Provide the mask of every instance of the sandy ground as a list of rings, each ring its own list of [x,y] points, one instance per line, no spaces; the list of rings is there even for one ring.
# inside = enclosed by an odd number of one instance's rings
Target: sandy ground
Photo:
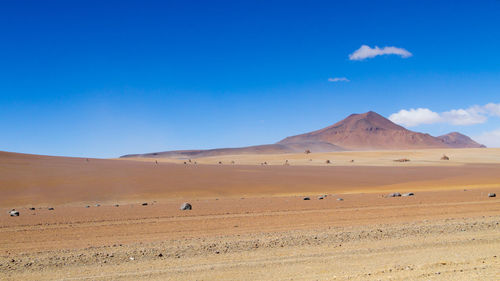
[[[218,165],[156,163],[147,161],[80,159],[0,153],[0,214],[0,260],[0,280],[339,280],[500,280],[500,197],[490,198],[486,195],[491,192],[500,193],[500,161],[495,162],[497,150],[464,150],[462,154],[453,154],[456,150],[446,152],[451,162],[419,165],[389,163],[385,165],[332,166],[299,164],[266,166],[246,164]],[[386,198],[387,192],[415,191],[415,196]],[[193,204],[193,211],[181,211],[178,206],[186,200]],[[12,208],[19,210],[22,216],[12,218],[6,213]],[[412,159],[433,151],[415,151]],[[318,196],[327,194],[326,198],[319,201]],[[312,200],[304,201],[302,196],[309,196]]]
[[[320,153],[315,153],[281,154],[268,154],[226,155],[199,158],[190,160],[193,164],[195,160],[198,164],[219,164],[220,161],[224,165],[259,165],[263,163],[267,163],[267,165],[283,165],[288,162],[289,165],[310,166],[407,166],[453,166],[476,163],[499,163],[500,159],[500,148],[473,148],[469,149],[430,149],[408,150],[374,151],[351,151]],[[181,164],[185,162],[189,164],[189,159],[147,158],[124,158],[127,160],[132,160],[150,162],[176,163]],[[394,160],[408,158],[409,162],[403,163],[395,162]],[[446,161],[440,160],[443,155],[449,156],[450,160]],[[326,165],[326,160],[330,160],[330,164]]]

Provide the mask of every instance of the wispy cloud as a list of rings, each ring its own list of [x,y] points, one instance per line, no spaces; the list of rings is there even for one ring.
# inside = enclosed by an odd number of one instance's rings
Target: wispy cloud
[[[485,132],[480,135],[473,137],[474,140],[489,147],[500,147],[500,129],[499,129],[491,131]]]
[[[470,125],[483,123],[487,121],[489,116],[500,116],[500,104],[489,103],[483,106],[477,106],[479,105],[472,106],[466,109],[454,109],[444,112],[438,113],[426,108],[408,109],[410,110],[403,109],[396,113],[390,115],[389,119],[395,123],[405,126],[410,127],[416,126],[424,124],[445,123],[455,125]]]
[[[328,78],[328,81],[331,82],[350,82],[350,80],[345,77],[335,77],[333,78]]]
[[[403,48],[394,47],[392,46],[387,46],[380,49],[377,45],[373,48],[366,45],[362,45],[361,47],[348,56],[350,60],[363,60],[367,58],[372,58],[377,56],[386,55],[398,55],[404,58],[412,57],[412,53]]]

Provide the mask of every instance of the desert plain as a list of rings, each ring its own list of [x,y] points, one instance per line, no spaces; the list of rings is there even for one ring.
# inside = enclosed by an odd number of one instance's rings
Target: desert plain
[[[487,148],[453,149],[452,148],[390,151],[354,151],[319,153],[222,155],[192,159],[145,158],[98,159],[57,157],[0,152],[0,280],[352,280],[500,280],[500,149]],[[386,197],[393,192],[413,192],[414,196]],[[193,210],[178,210],[185,201],[193,205]],[[12,217],[7,213],[12,209],[19,211],[20,217]],[[488,197],[488,193],[496,193],[498,197]],[[440,160],[445,154],[450,160]],[[399,158],[409,162],[396,162]]]

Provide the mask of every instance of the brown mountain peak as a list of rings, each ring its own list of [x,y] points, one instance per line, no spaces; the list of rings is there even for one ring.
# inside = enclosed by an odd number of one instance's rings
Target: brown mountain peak
[[[429,135],[415,132],[408,130],[403,127],[396,124],[376,112],[370,111],[362,114],[352,114],[346,118],[328,127],[319,130],[304,134],[285,138],[281,143],[322,142],[326,142],[348,149],[360,150],[379,149],[398,149],[419,148],[448,147],[442,140]]]
[[[437,137],[438,138],[451,147],[460,148],[465,148],[463,147],[472,148],[476,148],[485,147],[485,146],[478,143],[473,140],[469,137],[460,133],[456,132],[453,132]]]

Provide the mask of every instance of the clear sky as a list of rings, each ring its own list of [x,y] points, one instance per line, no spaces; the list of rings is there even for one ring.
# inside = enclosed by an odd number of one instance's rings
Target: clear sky
[[[375,111],[414,130],[438,135],[458,130],[490,146],[500,146],[500,1],[157,1],[20,1],[0,1],[0,150],[40,154],[97,157],[114,157],[125,154],[182,149],[228,147],[273,143],[287,136],[318,129],[332,124],[352,113]]]

